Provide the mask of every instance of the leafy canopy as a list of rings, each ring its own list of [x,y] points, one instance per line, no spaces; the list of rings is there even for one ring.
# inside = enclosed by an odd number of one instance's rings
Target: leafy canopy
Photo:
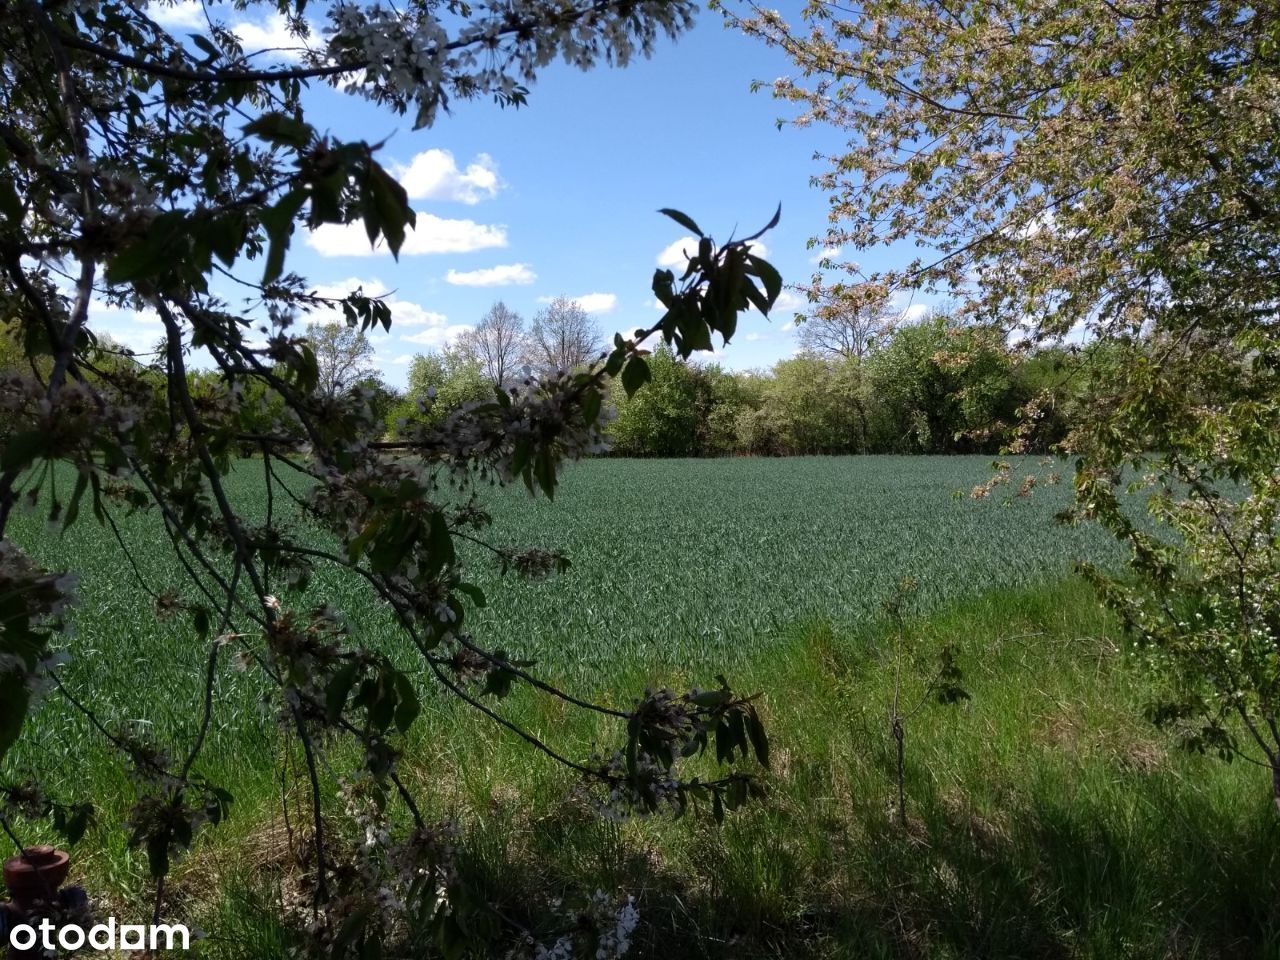
[[[843,253],[827,253],[822,266],[850,280],[841,294],[851,309],[884,291],[931,288],[965,299],[966,314],[998,324],[1008,343],[1028,345],[1068,337],[1093,342],[1064,375],[1087,383],[1092,402],[1081,407],[1062,450],[1077,458],[1075,519],[1098,520],[1131,547],[1136,581],[1122,583],[1089,569],[1168,688],[1150,715],[1174,727],[1188,745],[1268,766],[1280,797],[1280,539],[1276,506],[1280,456],[1280,271],[1280,20],[1273,5],[1222,0],[1139,3],[990,0],[958,5],[929,0],[872,0],[852,7],[810,0],[797,26],[761,6],[727,14],[742,30],[786,51],[797,73],[772,82],[773,95],[795,106],[794,125],[829,124],[848,135],[848,150],[830,155],[815,182],[831,201],[828,230],[813,242],[849,255],[874,246],[912,239],[926,252],[894,269],[866,275]],[[1007,446],[1011,454],[1028,452],[1050,411],[1049,392],[1025,405]],[[819,304],[838,285],[820,270],[810,290]],[[981,495],[1012,477],[1007,460]]]
[[[397,439],[384,442],[370,384],[336,390],[300,321],[316,307],[341,311],[350,340],[395,321],[388,303],[361,293],[325,298],[287,265],[297,229],[361,223],[371,243],[398,253],[416,220],[404,190],[377,160],[379,144],[335,139],[306,118],[308,85],[330,83],[431,125],[452,100],[491,96],[502,106],[521,105],[538,70],[556,57],[585,68],[602,61],[622,64],[688,24],[692,6],[682,0],[590,0],[381,5],[279,3],[298,45],[292,57],[247,55],[210,3],[208,28],[177,37],[162,25],[157,7],[114,0],[17,0],[0,20],[0,99],[0,318],[21,346],[21,359],[0,380],[0,734],[0,760],[22,734],[25,717],[51,685],[117,749],[130,776],[128,844],[145,852],[161,912],[166,874],[203,829],[226,818],[234,798],[201,772],[200,754],[219,707],[212,690],[232,658],[260,672],[276,723],[293,739],[309,781],[309,894],[317,916],[298,925],[317,954],[379,956],[382,950],[459,952],[485,904],[461,886],[446,825],[427,823],[396,766],[405,735],[420,723],[425,687],[459,699],[576,773],[601,809],[616,815],[707,804],[718,817],[760,791],[752,774],[736,770],[708,778],[682,771],[710,746],[722,764],[769,758],[756,707],[722,682],[707,690],[643,692],[628,709],[594,705],[543,682],[517,654],[487,648],[465,625],[485,595],[468,581],[454,541],[462,537],[490,547],[503,566],[533,577],[560,570],[567,560],[547,550],[487,544],[488,515],[468,493],[477,481],[517,482],[551,497],[561,461],[599,448],[602,404],[612,377],[633,391],[649,378],[644,340],[657,333],[686,354],[730,337],[748,303],[767,312],[781,288],[776,272],[741,241],[702,240],[682,278],[660,270],[653,287],[668,309],[653,328],[617,337],[603,362],[489,390],[482,400],[409,424]],[[121,723],[128,711],[99,714],[93,688],[71,692],[58,680],[56,647],[75,652],[61,632],[75,583],[71,573],[43,570],[4,535],[19,499],[65,530],[85,514],[113,529],[122,511],[153,510],[175,556],[174,583],[143,583],[159,615],[185,617],[192,642],[208,644],[207,672],[193,679],[192,741],[167,745]],[[594,758],[572,758],[504,717],[495,701],[517,683],[614,720],[621,745]],[[318,571],[358,579],[392,611],[416,666],[402,670],[308,585]],[[336,824],[325,778],[325,753],[341,740],[358,746],[347,799],[368,798],[381,819],[395,801],[411,827],[372,849]],[[115,350],[95,332],[93,306],[104,304],[154,311],[164,335],[152,354]],[[77,835],[97,797],[45,797],[37,784],[0,782],[9,810],[48,816]],[[225,479],[244,450],[254,451],[267,489],[265,516],[241,509]],[[228,303],[217,289],[249,290],[247,303]],[[122,537],[119,567],[128,571],[131,547]]]

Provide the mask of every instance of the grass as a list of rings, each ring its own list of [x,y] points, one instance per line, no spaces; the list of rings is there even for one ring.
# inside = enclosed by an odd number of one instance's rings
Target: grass
[[[716,828],[704,817],[609,824],[571,797],[573,780],[473,713],[442,697],[428,697],[402,766],[432,815],[455,817],[463,827],[463,866],[512,918],[535,921],[553,895],[598,888],[636,893],[643,919],[637,957],[1280,957],[1279,822],[1259,770],[1177,753],[1139,718],[1149,689],[1086,587],[1067,575],[1072,558],[1111,556],[1095,533],[1050,526],[1066,492],[1052,489],[1010,506],[950,498],[986,475],[981,458],[848,458],[769,461],[589,462],[572,470],[555,505],[503,493],[494,499],[495,537],[567,549],[576,563],[568,575],[538,584],[502,583],[487,565],[477,571],[493,600],[472,625],[478,637],[539,658],[545,671],[577,692],[618,703],[646,685],[701,685],[722,669],[739,690],[760,690],[775,749],[769,801]],[[218,677],[218,719],[201,767],[238,797],[232,817],[178,869],[173,905],[214,935],[203,947],[210,956],[280,956],[285,938],[273,919],[294,873],[279,807],[281,763],[294,790],[297,756],[259,709],[255,678],[226,668]],[[190,741],[203,651],[182,619],[157,624],[102,533],[84,521],[67,540],[41,540],[34,523],[18,536],[52,565],[71,565],[87,573],[67,677],[72,689],[92,688],[102,718],[141,720],[180,745]],[[107,800],[102,824],[77,851],[78,870],[131,916],[147,896],[144,859],[123,849],[125,781],[86,723],[51,698],[13,763]],[[927,701],[906,721],[906,828],[894,818],[894,756],[888,721],[898,635],[877,613],[896,579],[910,572],[922,585],[905,644],[919,656],[905,673],[904,703],[919,702],[938,650],[952,646],[972,700],[948,707]],[[508,715],[577,757],[616,732],[524,690],[503,704]],[[394,644],[383,612],[344,583],[319,583],[374,643]],[[147,517],[125,525],[146,577],[176,580]],[[250,463],[235,476],[236,495],[251,506],[258,478]],[[333,752],[327,777],[344,773],[342,751]]]
[[[908,624],[908,644],[926,661],[944,645],[954,646],[972,700],[950,707],[928,701],[906,724],[907,827],[896,821],[893,747],[887,716],[893,686],[896,634],[882,621],[847,633],[815,620],[784,630],[771,653],[740,661],[732,675],[744,689],[761,689],[775,749],[767,802],[715,826],[705,817],[609,824],[571,797],[573,781],[510,738],[490,736],[465,712],[441,710],[411,749],[406,769],[435,815],[456,817],[464,827],[464,869],[491,893],[505,915],[533,925],[553,895],[598,888],[637,894],[643,923],[635,956],[668,958],[1045,958],[1238,958],[1280,956],[1280,828],[1263,771],[1180,753],[1139,718],[1147,688],[1084,584],[1070,579],[1055,584],[993,592],[936,610]],[[262,822],[246,832],[222,834],[187,865],[185,882],[207,904],[212,868],[220,890],[272,892],[287,888],[291,867]],[[507,706],[513,717],[561,743],[586,747],[602,730],[574,713],[549,711],[536,697],[518,693]],[[245,899],[232,914],[237,932],[226,957],[251,940],[259,957],[279,938],[268,910],[249,908]],[[600,679],[599,694],[677,679],[662,668],[629,665]],[[919,701],[928,670],[907,671],[905,701]],[[234,868],[275,843],[277,853],[245,871]],[[220,916],[201,920],[208,930],[228,930],[225,902]]]

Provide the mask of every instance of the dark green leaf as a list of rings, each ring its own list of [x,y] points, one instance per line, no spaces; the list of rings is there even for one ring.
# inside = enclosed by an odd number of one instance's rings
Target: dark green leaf
[[[47,435],[41,431],[27,431],[10,437],[0,453],[0,471],[7,472],[14,470],[22,470],[29,466],[40,454],[47,442]]]
[[[640,387],[651,380],[652,375],[648,364],[643,357],[633,356],[622,370],[622,381],[624,389],[628,397],[633,396]]]
[[[0,759],[2,759],[9,748],[16,740],[24,722],[29,705],[29,694],[23,677],[15,672],[0,673]]]
[[[699,237],[703,237],[703,232],[697,224],[689,217],[685,214],[677,210],[670,208],[662,208],[658,212],[670,218]]]
[[[330,680],[325,688],[326,714],[330,723],[334,722],[342,714],[351,690],[356,682],[360,668],[358,663],[350,663],[338,670]]]
[[[593,424],[598,420],[602,404],[602,395],[600,391],[590,387],[584,394],[582,399],[584,423]]]
[[[763,723],[752,706],[747,716],[747,731],[758,762],[763,766],[769,767],[770,763],[769,745],[766,732]]]
[[[394,716],[394,721],[397,728],[402,734],[407,732],[420,712],[420,705],[418,697],[411,681],[405,674],[395,670],[393,674],[398,700]]]
[[[169,870],[169,848],[170,836],[167,831],[147,838],[146,847],[150,876],[155,880],[165,876]]]
[[[289,146],[298,149],[305,147],[311,140],[314,130],[309,124],[295,119],[283,113],[272,112],[264,114],[243,127],[244,132],[256,136],[273,144]]]
[[[759,276],[764,285],[769,307],[772,308],[782,290],[782,278],[776,269],[769,263],[761,258],[749,255],[746,259],[747,267],[747,272]],[[768,310],[761,310],[767,314]]]
[[[473,584],[463,582],[458,584],[455,589],[467,596],[477,608],[484,608],[486,605],[486,597],[482,589]]]
[[[430,516],[426,542],[428,556],[425,568],[430,575],[434,575],[454,562],[456,554],[452,536],[445,517],[442,511],[433,511]]]

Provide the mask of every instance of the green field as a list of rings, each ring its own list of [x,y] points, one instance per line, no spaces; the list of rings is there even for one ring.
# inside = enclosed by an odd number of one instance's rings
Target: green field
[[[867,457],[648,461],[600,460],[569,465],[554,503],[518,490],[484,491],[495,521],[487,536],[496,544],[560,548],[574,560],[571,571],[547,581],[524,584],[512,576],[499,587],[499,572],[480,550],[472,552],[470,578],[486,587],[491,603],[471,620],[475,634],[496,645],[529,653],[561,669],[593,672],[619,659],[679,664],[767,647],[775,631],[816,615],[843,627],[867,622],[902,575],[916,576],[923,608],[993,589],[1041,582],[1065,576],[1075,558],[1106,556],[1110,544],[1096,530],[1063,528],[1051,522],[1070,497],[1066,486],[1038,490],[1036,496],[1006,504],[997,496],[983,502],[954,496],[990,476],[990,460],[982,457]],[[146,650],[150,623],[143,592],[130,583],[111,533],[86,519],[68,537],[46,536],[36,517],[19,518],[14,538],[50,565],[78,568],[84,575],[76,648],[116,652],[125,633],[130,651]],[[178,584],[182,580],[154,517],[137,516],[120,524],[145,576],[155,584]],[[339,605],[363,631],[385,632],[388,628],[359,584],[338,579],[313,591]],[[248,461],[233,475],[232,496],[252,517],[263,510],[260,467]],[[164,637],[166,653],[184,630],[177,623]]]
[[[598,460],[569,465],[555,501],[529,496],[523,488],[482,491],[495,520],[485,535],[497,545],[554,547],[567,553],[574,565],[564,574],[532,583],[502,572],[479,547],[467,553],[468,577],[485,588],[489,605],[470,614],[471,631],[483,643],[538,662],[543,673],[569,685],[591,684],[622,669],[730,670],[736,660],[768,654],[794,625],[820,620],[843,632],[870,622],[903,575],[917,578],[919,611],[984,592],[1060,580],[1079,556],[1105,557],[1113,548],[1097,530],[1057,526],[1052,519],[1070,497],[1066,486],[1043,489],[1028,499],[978,501],[954,495],[991,475],[988,458],[867,457],[648,461]],[[46,532],[38,516],[19,517],[13,537],[50,569],[75,569],[83,575],[64,675],[72,689],[92,689],[103,718],[145,721],[162,737],[185,737],[199,699],[206,650],[183,615],[158,623],[147,595],[137,583],[111,532],[86,515],[68,535]],[[361,580],[320,569],[308,598],[333,602],[355,627],[357,640],[413,657],[379,601]],[[256,684],[226,670],[219,681],[219,723],[206,758],[236,766],[247,742],[262,745]],[[183,585],[183,576],[155,515],[137,514],[118,523],[141,574],[155,592]],[[85,722],[54,703],[36,721],[42,753],[54,743],[67,760],[99,746]],[[246,461],[232,474],[229,493],[246,516],[262,516],[264,487],[259,461]],[[294,535],[303,542],[320,537],[302,525]]]
[[[1097,531],[1052,524],[1070,494],[1060,486],[1008,504],[952,497],[989,475],[985,458],[862,458],[693,461],[590,461],[569,469],[554,504],[508,490],[491,496],[494,542],[565,549],[575,562],[566,574],[537,583],[506,579],[480,553],[467,558],[492,601],[470,621],[478,639],[539,660],[541,670],[578,693],[621,703],[646,683],[704,684],[723,670],[738,689],[759,690],[776,749],[768,801],[716,828],[700,818],[609,824],[571,800],[572,778],[446,697],[429,697],[401,768],[432,814],[456,817],[464,828],[466,867],[510,915],[533,921],[547,898],[574,889],[636,893],[644,923],[638,957],[1243,957],[1280,955],[1280,833],[1260,771],[1179,754],[1140,718],[1149,690],[1123,653],[1122,638],[1069,568],[1079,556],[1112,562],[1118,553]],[[237,796],[231,821],[198,848],[175,876],[174,904],[216,936],[204,948],[213,956],[276,956],[283,945],[270,904],[289,884],[290,863],[279,813],[279,763],[297,756],[258,705],[259,681],[226,665],[217,678],[218,714],[201,766]],[[206,650],[181,617],[157,624],[110,535],[85,518],[64,539],[24,517],[15,538],[48,564],[84,572],[65,678],[70,690],[88,690],[103,722],[142,721],[179,746],[189,743]],[[89,723],[52,695],[14,756],[14,766],[119,802],[76,853],[97,891],[135,909],[148,893],[144,858],[124,850],[125,780]],[[908,573],[921,584],[907,637],[906,698],[919,699],[934,654],[953,647],[973,699],[958,706],[923,705],[907,725],[908,829],[894,823],[888,711],[898,638],[879,612],[894,583]],[[522,690],[502,705],[508,715],[577,757],[615,732]],[[349,583],[321,575],[312,591],[337,603],[364,638],[409,657],[374,600]],[[144,577],[162,587],[182,578],[151,517],[137,515],[121,525]],[[246,461],[233,476],[235,497],[261,510],[260,466]],[[346,770],[336,750],[324,774],[330,782]]]

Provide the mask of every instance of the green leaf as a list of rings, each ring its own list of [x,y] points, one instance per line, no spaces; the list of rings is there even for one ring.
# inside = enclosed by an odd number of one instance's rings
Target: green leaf
[[[0,760],[16,740],[24,722],[29,705],[29,694],[23,677],[15,672],[0,673]]]
[[[288,193],[273,207],[265,209],[261,214],[261,219],[270,241],[263,280],[264,284],[273,283],[283,272],[284,258],[288,248],[293,231],[294,220],[307,198],[307,192],[301,188],[295,188]]]
[[[469,940],[454,910],[438,912],[439,924],[436,933],[437,946],[446,960],[461,960],[465,955],[469,946]]]
[[[237,212],[212,219],[207,223],[206,234],[212,251],[225,266],[232,266],[244,242],[247,229],[244,217]]]
[[[0,214],[4,215],[5,219],[16,225],[21,222],[23,213],[23,205],[16,188],[9,177],[0,177]]]
[[[397,728],[402,734],[407,732],[419,714],[421,709],[419,700],[412,683],[407,676],[399,671],[394,671],[393,676],[398,697],[398,701],[394,716],[394,721]]]
[[[11,437],[0,452],[0,471],[5,472],[25,469],[39,456],[47,441],[47,435],[41,431],[28,431]]]
[[[348,545],[347,553],[349,563],[356,563],[364,553],[369,543],[382,527],[381,519],[374,517],[365,527]]]
[[[153,879],[158,879],[165,876],[169,870],[169,852],[170,834],[166,831],[159,834],[148,837],[146,843],[147,856],[150,874]]]
[[[87,473],[79,472],[77,476],[77,480],[63,520],[62,529],[64,533],[75,521],[78,516],[81,501],[89,483],[89,479]]]
[[[279,112],[271,112],[262,115],[242,128],[245,133],[253,135],[274,144],[300,149],[306,146],[312,138],[314,131],[311,125]]]
[[[746,296],[749,302],[763,315],[767,315],[772,305],[756,286],[750,281],[746,279],[741,286],[742,293]]]
[[[159,252],[147,237],[132,244],[111,259],[106,266],[106,279],[109,284],[125,283],[151,272],[161,260]]]
[[[208,38],[202,34],[193,33],[189,34],[195,44],[202,51],[208,55],[208,59],[204,63],[211,63],[222,55],[222,51]]]
[[[413,547],[421,529],[420,521],[415,518],[409,518],[402,522],[389,524],[375,540],[368,553],[368,561],[370,569],[379,573],[388,573],[397,569],[403,562]]]
[[[664,307],[670,308],[675,297],[674,288],[675,277],[670,269],[656,269],[651,286],[656,298],[661,302]]]
[[[670,218],[699,237],[704,236],[703,232],[697,224],[689,217],[680,211],[670,208],[662,208],[658,212]]]
[[[369,722],[376,730],[383,731],[393,722],[398,701],[393,679],[388,686],[388,678],[385,673],[376,680],[367,680],[362,686],[361,695],[367,705]]]
[[[336,958],[346,956],[348,949],[364,931],[373,912],[373,904],[365,903],[353,910],[344,920],[333,942],[330,955]]]
[[[649,366],[643,357],[633,356],[622,370],[622,384],[629,399],[641,386],[652,379],[652,374]]]
[[[370,161],[368,185],[369,202],[377,217],[370,218],[370,208],[366,207],[365,220],[371,243],[375,241],[379,230],[386,239],[389,249],[397,257],[406,236],[406,225],[414,219],[405,188],[379,165]]]
[[[600,391],[593,388],[584,393],[582,401],[584,422],[589,425],[597,422],[602,406],[602,395]]]
[[[679,328],[682,339],[681,355],[686,357],[694,351],[710,351],[713,347],[708,325],[702,317],[696,314],[682,316]]]
[[[482,694],[491,695],[498,699],[502,699],[509,695],[513,683],[517,675],[506,667],[494,666],[488,672]]]
[[[707,708],[715,708],[723,705],[731,698],[731,694],[725,690],[705,690],[690,698],[691,702],[700,707]]]
[[[199,635],[203,638],[208,636],[210,629],[210,615],[208,609],[203,606],[196,606],[192,612],[193,625]]]
[[[477,608],[484,608],[487,602],[485,594],[481,588],[473,584],[463,582],[458,584],[455,589],[467,596]]]
[[[345,708],[349,695],[357,679],[361,666],[357,663],[350,663],[338,670],[330,680],[325,690],[326,712],[327,719],[331,723],[336,721]]]
[[[758,762],[763,766],[767,768],[770,764],[769,744],[764,726],[755,709],[751,707],[747,715],[747,731]]]
[[[553,498],[556,482],[556,462],[554,452],[550,446],[544,446],[538,451],[534,464],[534,474],[539,486],[548,498]]]
[[[442,511],[433,511],[430,516],[426,540],[428,554],[426,568],[429,575],[434,575],[455,561],[456,553],[451,533],[444,515]]]
[[[54,810],[54,827],[65,839],[69,845],[74,845],[80,841],[87,830],[94,817],[94,808],[92,804],[82,803],[69,808],[60,806]]]
[[[781,292],[783,282],[779,273],[770,263],[759,257],[749,255],[746,259],[747,265],[747,272],[759,276],[764,285],[769,308],[773,306]],[[768,310],[761,310],[767,314]]]

